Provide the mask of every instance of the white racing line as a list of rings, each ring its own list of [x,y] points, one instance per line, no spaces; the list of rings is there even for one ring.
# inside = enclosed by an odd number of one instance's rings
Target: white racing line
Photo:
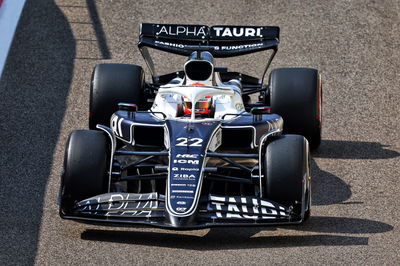
[[[26,0],[0,0],[0,79],[7,59],[8,52],[12,43],[13,37],[23,8]]]

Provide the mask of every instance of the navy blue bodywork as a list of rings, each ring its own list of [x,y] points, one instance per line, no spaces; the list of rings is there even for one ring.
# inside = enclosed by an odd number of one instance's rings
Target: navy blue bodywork
[[[165,129],[165,120],[160,119],[153,113],[149,111],[141,112],[120,111],[114,114],[111,120],[111,127],[115,135],[124,142],[134,145],[141,140],[136,140],[134,136],[135,134],[135,129],[153,129],[156,127]],[[251,136],[249,146],[257,147],[259,143],[258,143],[262,135],[272,130],[282,128],[283,121],[279,115],[273,114],[252,115],[248,113],[244,113],[241,115],[237,115],[235,119],[220,122],[222,132],[230,130],[233,131],[237,130],[248,131]],[[158,133],[160,134],[164,134],[164,129]],[[165,137],[160,135],[160,140]],[[199,125],[206,127],[205,124],[201,124]],[[180,120],[185,121],[185,118]]]
[[[223,133],[236,131],[243,135],[243,139],[248,139],[244,143],[254,150],[260,144],[260,140],[264,134],[282,128],[282,120],[280,116],[272,114],[253,115],[245,113],[227,121],[221,120],[201,119],[193,121],[186,119],[163,119],[149,111],[129,111],[119,110],[112,116],[110,126],[115,137],[129,146],[148,149],[156,147],[159,153],[168,154],[165,194],[160,192],[142,193],[130,193],[114,191],[77,202],[72,212],[61,213],[61,217],[89,223],[128,224],[141,224],[174,229],[191,229],[218,226],[253,225],[294,224],[302,222],[302,217],[293,214],[288,207],[258,196],[231,196],[207,194],[201,192],[209,156],[218,154],[218,149],[224,145]],[[158,133],[154,142],[149,141],[146,145],[134,137],[139,133],[143,134],[147,130]],[[255,182],[250,179],[247,183]],[[241,142],[238,138],[234,142]]]

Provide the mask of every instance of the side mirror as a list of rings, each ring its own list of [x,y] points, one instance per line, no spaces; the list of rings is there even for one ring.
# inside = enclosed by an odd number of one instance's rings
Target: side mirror
[[[254,115],[271,114],[271,107],[253,107],[250,112],[252,112],[250,113]]]
[[[119,110],[130,111],[135,112],[139,109],[138,108],[136,104],[128,103],[118,103],[118,108]]]

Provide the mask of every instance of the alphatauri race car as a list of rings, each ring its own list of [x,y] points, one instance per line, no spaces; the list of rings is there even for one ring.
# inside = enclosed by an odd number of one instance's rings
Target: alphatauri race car
[[[141,24],[138,46],[151,73],[151,80],[146,82],[143,67],[127,64],[99,64],[94,69],[91,82],[90,97],[89,130],[76,130],[70,134],[66,146],[59,200],[61,217],[91,224],[104,223],[114,225],[146,225],[174,229],[192,229],[219,226],[238,226],[300,224],[310,216],[311,196],[310,149],[318,147],[321,139],[321,80],[318,70],[309,68],[282,68],[271,70],[268,85],[263,79],[277,50],[279,42],[279,27],[179,25],[165,24]],[[261,77],[257,78],[241,72],[233,72],[225,66],[216,65],[216,59],[248,55],[262,51],[271,53]],[[156,74],[150,50],[184,58],[183,67],[163,75]],[[255,66],[250,64],[246,66],[249,70]]]

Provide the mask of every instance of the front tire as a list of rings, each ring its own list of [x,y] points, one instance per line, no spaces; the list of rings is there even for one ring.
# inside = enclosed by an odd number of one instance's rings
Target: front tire
[[[321,139],[321,119],[322,89],[321,82],[318,70],[309,68],[281,68],[272,70],[270,77],[270,97],[271,111],[282,116],[284,123],[284,133],[289,134],[297,134],[302,135],[308,139],[311,149],[315,149],[320,145]]]
[[[92,130],[76,130],[71,133],[68,139],[65,152],[64,163],[64,170],[61,183],[61,204],[60,208],[63,212],[71,210],[75,203],[87,198],[101,194],[107,191],[108,187],[108,177],[107,172],[109,165],[110,148],[107,138],[103,132]]]
[[[309,164],[309,152],[307,140],[303,136],[297,135],[282,135],[277,137],[273,137],[271,141],[267,145],[264,164],[265,188],[265,192],[266,198],[288,207],[292,206],[295,214],[301,216],[304,220],[308,218],[310,214],[311,194],[310,171]]]

